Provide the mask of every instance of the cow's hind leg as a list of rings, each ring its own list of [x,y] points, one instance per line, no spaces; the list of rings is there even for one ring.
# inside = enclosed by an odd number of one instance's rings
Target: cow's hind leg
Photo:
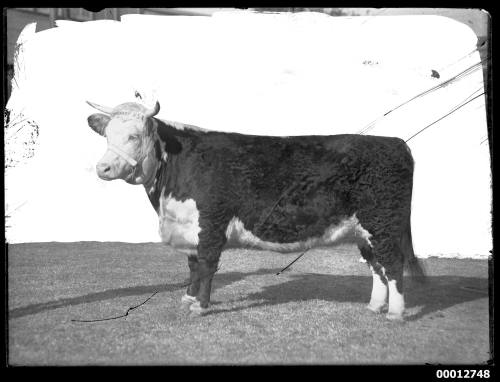
[[[403,254],[400,249],[397,240],[390,238],[386,238],[378,241],[374,246],[375,259],[382,266],[381,270],[386,279],[388,290],[388,301],[389,299],[387,318],[391,320],[403,320],[403,316],[405,307],[403,292]]]
[[[387,302],[388,292],[387,281],[384,276],[382,267],[378,264],[374,264],[370,266],[373,282],[372,287],[372,291],[370,301],[367,307],[370,310],[376,313],[380,313],[384,309],[387,307]]]
[[[376,313],[380,313],[387,305],[387,295],[388,297],[387,281],[385,277],[383,268],[374,260],[373,252],[369,246],[358,246],[362,256],[367,262],[372,273],[372,280],[373,278],[371,296],[369,304],[367,305],[367,309]]]
[[[403,292],[403,270],[401,264],[401,270],[398,269],[390,274],[387,275],[389,294],[389,307],[387,315],[387,318],[391,320],[403,320],[403,315],[405,307]]]
[[[198,266],[199,268],[198,260],[196,255],[188,255],[188,264],[190,271],[190,283],[187,288],[186,294],[181,298],[181,304],[189,306],[197,301],[196,297],[199,291],[200,287],[200,279],[198,275]]]

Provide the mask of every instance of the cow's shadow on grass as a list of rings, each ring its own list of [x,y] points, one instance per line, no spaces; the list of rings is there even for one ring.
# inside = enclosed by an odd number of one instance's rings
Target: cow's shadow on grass
[[[180,283],[168,283],[152,285],[142,285],[119,288],[96,292],[74,297],[63,298],[55,300],[20,307],[9,310],[8,314],[9,319],[13,319],[66,307],[97,302],[132,296],[144,296],[148,294],[179,291],[187,288],[188,279],[184,282]],[[229,272],[216,275],[218,281],[216,285],[229,285],[235,282],[242,280],[251,275],[261,275],[268,274],[274,270],[261,269],[253,273],[233,272]]]
[[[208,314],[215,314],[249,309],[253,307],[275,305],[293,302],[309,301],[314,299],[328,301],[334,303],[344,302],[368,304],[372,287],[372,275],[367,276],[351,275],[330,275],[305,273],[289,275],[287,280],[281,283],[267,286],[262,286],[261,291],[249,294],[237,300],[238,302],[249,301],[255,301],[238,307],[226,309],[216,307]],[[415,320],[434,312],[442,310],[461,303],[488,297],[488,280],[483,278],[452,276],[428,276],[425,283],[421,283],[410,277],[405,277],[405,300],[407,308],[417,307],[421,308],[415,313],[406,317],[407,321]]]
[[[250,301],[250,304],[246,304],[232,308],[222,308],[223,301],[213,301],[213,310],[208,314],[217,314],[249,309],[253,307],[276,305],[292,302],[299,302],[317,299],[332,302],[368,303],[372,285],[372,275],[363,276],[353,275],[314,274],[309,273],[291,274],[276,277],[283,277],[283,282],[264,285],[269,283],[268,277],[275,275],[280,269],[260,269],[253,272],[244,273],[240,272],[229,272],[217,274],[214,280],[214,290],[224,287],[253,276],[265,276],[259,291],[244,295],[236,300],[239,302]],[[414,320],[433,312],[466,302],[488,297],[488,280],[483,278],[452,276],[429,276],[425,284],[420,284],[410,278],[405,278],[406,302],[407,308],[418,306],[422,307],[417,313],[406,318],[410,320]],[[64,298],[16,308],[9,311],[9,319],[13,319],[61,308],[131,296],[142,296],[156,292],[160,293],[184,290],[186,283],[180,283],[134,286],[106,290],[75,297]]]

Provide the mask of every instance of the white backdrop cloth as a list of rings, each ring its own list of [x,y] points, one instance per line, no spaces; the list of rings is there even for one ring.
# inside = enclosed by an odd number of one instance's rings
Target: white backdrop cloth
[[[142,187],[129,185],[122,181],[104,182],[95,175],[95,165],[106,149],[106,141],[88,127],[86,119],[94,110],[86,104],[86,100],[110,106],[135,100],[134,91],[139,91],[148,106],[157,98],[162,106],[158,118],[196,125],[207,129],[265,135],[289,135],[357,133],[376,119],[367,134],[397,136],[406,139],[446,114],[454,107],[483,92],[483,77],[480,68],[440,89],[413,101],[382,118],[385,113],[418,94],[454,76],[481,60],[475,48],[477,38],[469,27],[443,16],[331,17],[320,13],[270,14],[226,11],[211,16],[124,16],[121,21],[58,22],[59,27],[36,33],[33,25],[27,26],[20,37],[13,93],[7,107],[11,110],[11,122],[5,131],[6,153],[6,234],[8,242],[88,241],[159,242],[157,217]],[[412,211],[412,222],[415,251],[419,257],[435,256],[487,258],[492,247],[490,169],[484,96],[481,96],[408,141],[416,162]]]

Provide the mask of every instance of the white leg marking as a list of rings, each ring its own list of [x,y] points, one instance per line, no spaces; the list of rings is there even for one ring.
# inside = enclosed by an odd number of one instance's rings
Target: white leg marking
[[[397,281],[393,280],[388,281],[389,297],[389,309],[387,314],[387,318],[391,320],[403,320],[403,314],[405,306],[403,294],[398,291],[396,286],[396,282]]]
[[[185,305],[190,305],[196,302],[197,301],[196,297],[185,294],[186,295],[183,295],[181,299],[181,303]]]
[[[191,304],[189,308],[191,312],[191,316],[201,316],[207,313],[209,309],[207,308],[202,308],[200,304],[200,301],[197,301],[192,304]]]
[[[375,272],[370,265],[371,272],[372,270],[373,283],[370,302],[367,308],[375,313],[379,313],[386,305],[387,298],[388,294],[388,290],[387,286],[383,281],[380,275]]]

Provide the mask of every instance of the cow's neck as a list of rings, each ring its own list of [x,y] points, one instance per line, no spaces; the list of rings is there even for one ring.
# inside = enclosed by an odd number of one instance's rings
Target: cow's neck
[[[178,179],[183,175],[179,172],[183,166],[179,164],[182,160],[181,157],[186,156],[190,146],[189,141],[190,136],[189,132],[178,129],[157,119],[154,119],[155,126],[154,147],[154,157],[157,163],[155,174],[150,180],[144,184],[145,189],[150,201],[157,212],[159,211],[160,199],[163,193],[169,194],[173,192]]]
[[[144,182],[143,185],[145,189],[148,194],[153,193],[156,187],[156,180],[161,167],[161,161],[156,160],[156,158],[154,159],[156,163],[155,165],[155,169],[153,170],[149,179]]]

